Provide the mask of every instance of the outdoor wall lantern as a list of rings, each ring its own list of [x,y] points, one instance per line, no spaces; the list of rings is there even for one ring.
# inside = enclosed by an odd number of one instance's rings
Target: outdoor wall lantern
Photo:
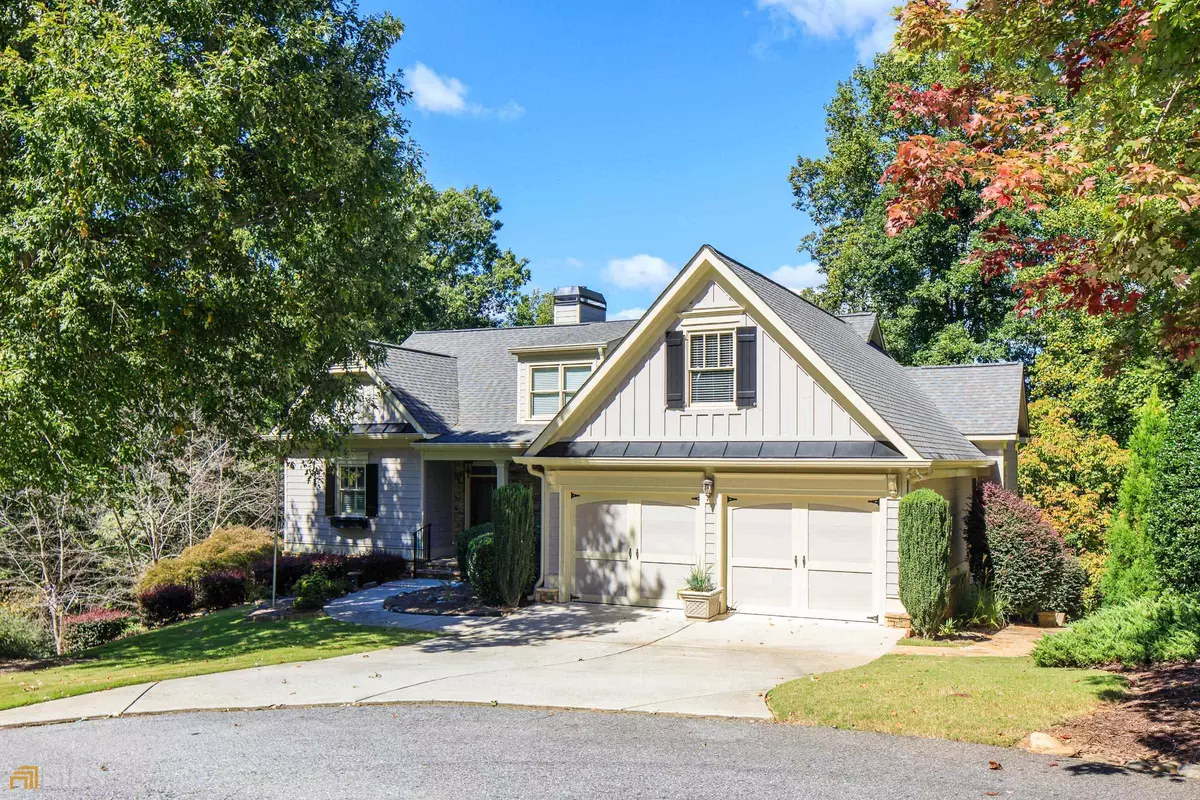
[[[714,489],[714,481],[710,478],[705,478],[702,482],[702,494],[711,497]]]

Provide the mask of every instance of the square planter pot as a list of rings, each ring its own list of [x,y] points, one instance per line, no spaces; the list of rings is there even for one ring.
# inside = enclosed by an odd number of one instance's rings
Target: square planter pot
[[[1037,618],[1038,626],[1047,628],[1062,627],[1066,624],[1066,614],[1063,612],[1044,611],[1038,613]]]
[[[680,590],[677,595],[683,600],[685,617],[689,619],[700,620],[710,620],[719,614],[723,589],[719,588],[706,592],[700,592],[688,590]]]

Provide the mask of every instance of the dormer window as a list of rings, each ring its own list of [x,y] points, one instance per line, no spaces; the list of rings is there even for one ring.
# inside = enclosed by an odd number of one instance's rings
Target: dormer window
[[[592,372],[592,363],[534,366],[530,368],[529,397],[529,417],[535,419],[545,419],[553,417],[575,394]]]
[[[693,333],[689,335],[689,404],[732,404],[735,400],[735,372],[734,331]]]

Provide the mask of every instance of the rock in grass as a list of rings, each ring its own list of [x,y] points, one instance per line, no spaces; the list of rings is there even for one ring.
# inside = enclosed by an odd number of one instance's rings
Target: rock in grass
[[[1079,750],[1066,744],[1054,737],[1043,732],[1032,732],[1029,738],[1029,750],[1035,753],[1058,756],[1074,757]]]

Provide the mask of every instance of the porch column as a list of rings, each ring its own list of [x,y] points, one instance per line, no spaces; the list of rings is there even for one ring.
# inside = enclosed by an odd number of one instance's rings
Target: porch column
[[[507,460],[495,460],[496,470],[496,484],[497,488],[504,486],[508,483],[508,473]]]

